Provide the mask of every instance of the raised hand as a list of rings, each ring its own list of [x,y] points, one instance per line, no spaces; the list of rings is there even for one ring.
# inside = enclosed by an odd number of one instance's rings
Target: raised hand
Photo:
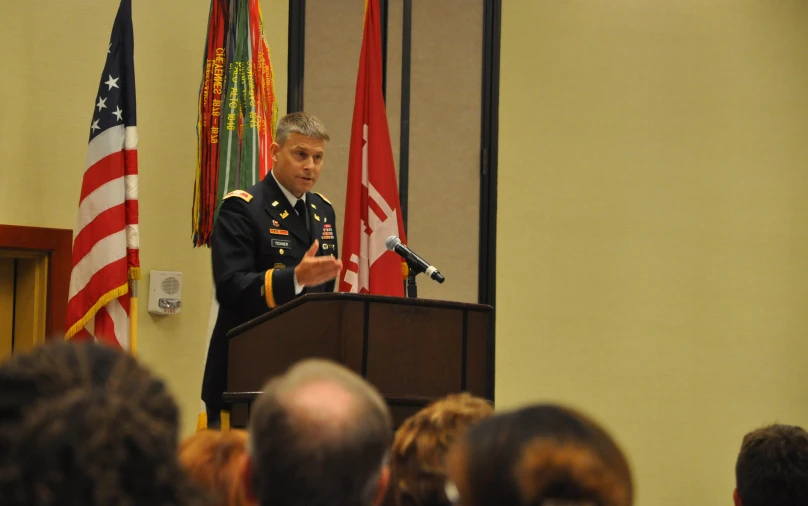
[[[341,261],[330,255],[320,256],[316,256],[319,246],[319,241],[315,240],[300,262],[295,268],[295,276],[299,284],[304,287],[320,285],[337,277],[341,271],[342,265]]]

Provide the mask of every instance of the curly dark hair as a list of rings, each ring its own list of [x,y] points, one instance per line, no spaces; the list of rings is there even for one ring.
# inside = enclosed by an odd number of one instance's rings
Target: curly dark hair
[[[4,506],[28,505],[55,506],[80,504],[90,506],[180,506],[200,504],[206,500],[181,469],[176,458],[178,439],[178,407],[164,384],[126,353],[101,344],[57,341],[37,348],[29,353],[17,354],[0,367],[0,501]]]

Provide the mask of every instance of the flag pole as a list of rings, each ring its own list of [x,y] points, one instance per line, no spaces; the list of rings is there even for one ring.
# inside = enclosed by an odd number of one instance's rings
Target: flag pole
[[[129,318],[130,352],[132,356],[136,356],[137,354],[138,335],[137,314],[138,305],[137,290],[137,280],[133,278],[130,282],[130,311]]]

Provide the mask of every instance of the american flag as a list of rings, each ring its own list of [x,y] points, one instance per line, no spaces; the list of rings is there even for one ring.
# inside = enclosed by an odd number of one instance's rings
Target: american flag
[[[115,19],[89,127],[89,145],[79,204],[78,221],[74,234],[72,259],[73,265],[69,290],[66,337],[96,339],[128,350],[130,345],[130,281],[140,278],[138,226],[138,191],[137,142],[133,32],[131,13],[131,0],[122,0]]]

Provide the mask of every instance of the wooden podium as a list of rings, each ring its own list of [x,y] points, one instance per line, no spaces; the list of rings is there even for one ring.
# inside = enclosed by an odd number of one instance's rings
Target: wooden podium
[[[312,357],[329,359],[342,364],[364,377],[379,389],[392,410],[395,426],[427,404],[448,394],[465,391],[493,400],[493,351],[492,306],[431,300],[339,293],[319,293],[302,296],[230,331],[227,390],[222,399],[231,405],[231,426],[246,427],[250,404],[270,377],[284,372],[289,366],[302,359]]]

